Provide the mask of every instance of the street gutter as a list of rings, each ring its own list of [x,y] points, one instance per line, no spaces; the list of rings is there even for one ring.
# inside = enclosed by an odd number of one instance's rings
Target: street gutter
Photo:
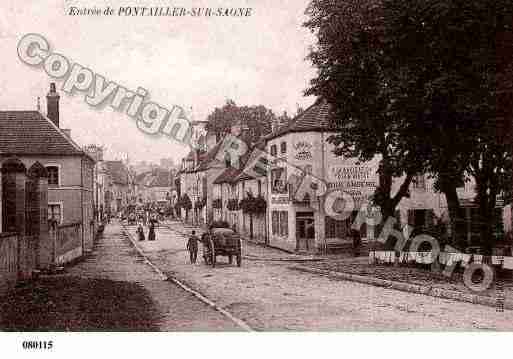
[[[182,289],[189,293],[193,295],[201,301],[222,314],[233,322],[238,326],[245,331],[250,332],[254,332],[254,329],[250,327],[247,323],[240,319],[236,317],[232,314],[196,290],[188,286],[179,280],[175,277],[167,275],[145,255],[142,249],[136,242],[130,233],[123,224],[122,226],[123,232],[130,241],[139,254],[144,260],[159,276],[163,281],[169,281],[173,283]]]

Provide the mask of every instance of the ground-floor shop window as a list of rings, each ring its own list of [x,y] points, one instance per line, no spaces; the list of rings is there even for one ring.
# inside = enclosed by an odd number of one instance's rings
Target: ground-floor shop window
[[[272,211],[272,234],[275,235],[284,237],[288,237],[288,211]]]
[[[349,238],[350,234],[351,226],[355,219],[358,213],[357,211],[353,211],[348,218],[339,220],[329,216],[325,216],[325,234],[326,238]],[[361,238],[365,238],[367,235],[367,231],[365,222],[359,229]]]

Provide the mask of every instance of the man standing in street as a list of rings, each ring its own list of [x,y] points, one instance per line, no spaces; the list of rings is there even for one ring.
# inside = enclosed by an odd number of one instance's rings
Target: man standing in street
[[[191,264],[197,263],[196,262],[198,249],[198,245],[199,239],[195,234],[195,231],[193,230],[191,235],[187,243],[187,250],[189,251]]]

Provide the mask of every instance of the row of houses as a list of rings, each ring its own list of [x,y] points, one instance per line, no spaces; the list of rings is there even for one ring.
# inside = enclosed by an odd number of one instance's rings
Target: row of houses
[[[139,204],[157,203],[158,204],[170,204],[171,200],[176,197],[175,180],[175,172],[173,169],[155,168],[137,174],[131,167],[121,160],[116,160],[104,161],[102,150],[95,146],[88,146],[89,151],[97,160],[95,179],[95,193],[98,217],[103,219],[103,216],[108,214],[114,216],[131,206]]]
[[[95,237],[103,219],[107,213],[114,214],[137,200],[148,201],[163,199],[174,183],[171,172],[143,174],[144,180],[135,181],[135,174],[121,161],[106,161],[103,157],[103,148],[95,144],[81,148],[73,139],[70,130],[61,127],[59,103],[61,99],[53,82],[46,97],[47,109],[46,114],[42,112],[38,101],[36,110],[24,111],[0,110],[0,294],[20,281],[29,278],[37,271],[45,271],[78,259],[92,250]]]
[[[216,220],[224,220],[245,236],[259,242],[289,250],[315,252],[351,247],[350,226],[362,204],[371,200],[378,183],[378,157],[363,163],[354,158],[339,157],[334,155],[334,146],[326,140],[337,131],[329,122],[329,106],[324,100],[319,100],[284,126],[273,126],[273,131],[255,144],[249,144],[250,150],[238,158],[230,158],[231,152],[218,136],[208,134],[205,148],[191,151],[183,160],[180,173],[180,198],[187,197],[191,203],[190,210],[182,210],[181,215],[184,220],[204,225]],[[434,180],[427,174],[415,178],[410,188],[410,196],[400,202],[395,216],[401,227],[409,224],[420,230],[449,221],[447,204],[444,195],[434,190]],[[343,220],[326,214],[326,196],[320,197],[312,196],[308,193],[298,199],[292,175],[301,176],[310,175],[324,183],[329,191],[340,190],[351,195],[353,204],[353,212]],[[475,185],[471,180],[458,188],[458,195],[466,213],[467,239],[470,244],[479,234],[476,219],[478,215],[475,201]],[[511,209],[498,200],[497,212],[502,220],[498,227],[505,231],[511,231]],[[364,241],[378,237],[373,228],[364,225],[361,232]],[[270,155],[264,171],[255,172],[255,166],[262,154]],[[240,123],[232,128],[231,135],[244,140],[244,126]],[[393,191],[398,191],[400,180],[393,183]]]

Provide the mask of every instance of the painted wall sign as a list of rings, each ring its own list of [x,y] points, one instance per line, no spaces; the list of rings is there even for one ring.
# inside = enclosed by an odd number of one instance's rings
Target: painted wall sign
[[[295,156],[295,159],[303,161],[311,160],[313,159],[312,152],[312,144],[306,141],[297,141],[293,146],[296,152]]]
[[[328,181],[327,185],[328,189],[340,189],[351,195],[357,207],[361,206],[361,203],[370,199],[374,193],[378,184],[378,179],[374,169],[369,166],[362,166],[351,164],[352,165],[340,166],[334,166],[329,169],[328,176]]]
[[[289,197],[287,196],[272,196],[271,199],[271,203],[274,204],[288,204],[289,202]]]

